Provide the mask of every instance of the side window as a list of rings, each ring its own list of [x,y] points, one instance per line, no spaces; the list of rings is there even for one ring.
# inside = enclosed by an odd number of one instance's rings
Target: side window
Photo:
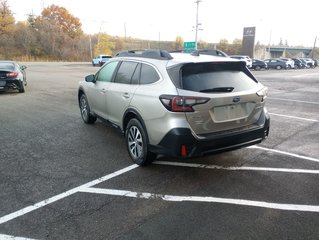
[[[138,64],[139,63],[133,62],[125,62],[125,61],[121,63],[121,64],[114,80],[115,83],[131,84],[130,83],[136,68]]]
[[[153,83],[159,80],[160,78],[156,70],[151,66],[146,64],[142,64],[141,71],[140,84],[148,84]]]
[[[106,82],[110,82],[111,81],[115,70],[118,64],[118,61],[113,61],[107,64],[99,71],[96,81]]]

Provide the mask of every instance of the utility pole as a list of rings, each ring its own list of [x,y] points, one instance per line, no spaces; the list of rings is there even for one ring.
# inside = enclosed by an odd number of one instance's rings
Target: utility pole
[[[313,60],[314,56],[314,52],[316,47],[317,35],[315,38],[313,47],[311,56]]]
[[[270,33],[268,47],[268,58],[271,58],[270,47],[272,34],[272,30],[271,28]]]
[[[125,41],[125,43],[127,39],[126,38],[127,36],[126,23],[124,23],[124,31]]]
[[[198,45],[197,43],[198,39],[198,35],[199,25],[200,25],[202,24],[198,23],[198,15],[199,3],[203,1],[201,0],[196,0],[195,4],[196,3],[197,4],[196,17],[195,33],[195,50],[197,50],[197,45]]]
[[[89,43],[90,53],[91,59],[93,59],[92,46],[91,34],[90,36],[89,34]]]

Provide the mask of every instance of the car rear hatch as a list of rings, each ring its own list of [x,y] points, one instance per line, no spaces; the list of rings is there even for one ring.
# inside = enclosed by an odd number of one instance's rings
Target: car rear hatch
[[[262,113],[267,90],[263,85],[258,82],[245,66],[244,62],[199,62],[197,63],[188,63],[180,66],[179,75],[179,85],[177,88],[178,94],[183,97],[182,104],[191,106],[185,112],[187,120],[193,131],[197,136],[215,133],[219,133],[236,131],[239,129],[244,129],[257,127],[256,124]]]

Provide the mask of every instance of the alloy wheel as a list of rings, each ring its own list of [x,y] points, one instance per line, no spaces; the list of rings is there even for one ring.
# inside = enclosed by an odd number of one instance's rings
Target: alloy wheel
[[[128,145],[130,153],[135,157],[133,158],[138,158],[142,156],[143,152],[143,140],[142,135],[138,128],[136,126],[132,126],[129,130],[128,135]]]

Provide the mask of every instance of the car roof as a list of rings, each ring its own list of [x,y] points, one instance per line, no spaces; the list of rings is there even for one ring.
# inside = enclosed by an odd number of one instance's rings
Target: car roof
[[[10,63],[14,64],[17,62],[10,60],[0,60],[0,63]]]
[[[171,54],[173,58],[167,63],[167,67],[183,63],[191,63],[210,62],[237,62],[240,60],[229,58],[230,57],[225,57],[209,55],[204,55],[194,56],[190,54],[182,53],[173,53]]]
[[[0,60],[0,64],[8,64],[17,65],[17,62],[10,60]]]
[[[185,63],[190,63],[211,62],[238,62],[239,60],[227,57],[216,56],[210,55],[201,54],[197,55],[193,55],[189,53],[168,53],[167,51],[157,50],[150,50],[144,54],[139,51],[131,50],[133,51],[125,51],[121,52],[116,55],[115,59],[124,60],[139,60],[137,61],[152,63],[158,65],[163,65],[169,68],[173,66]]]

